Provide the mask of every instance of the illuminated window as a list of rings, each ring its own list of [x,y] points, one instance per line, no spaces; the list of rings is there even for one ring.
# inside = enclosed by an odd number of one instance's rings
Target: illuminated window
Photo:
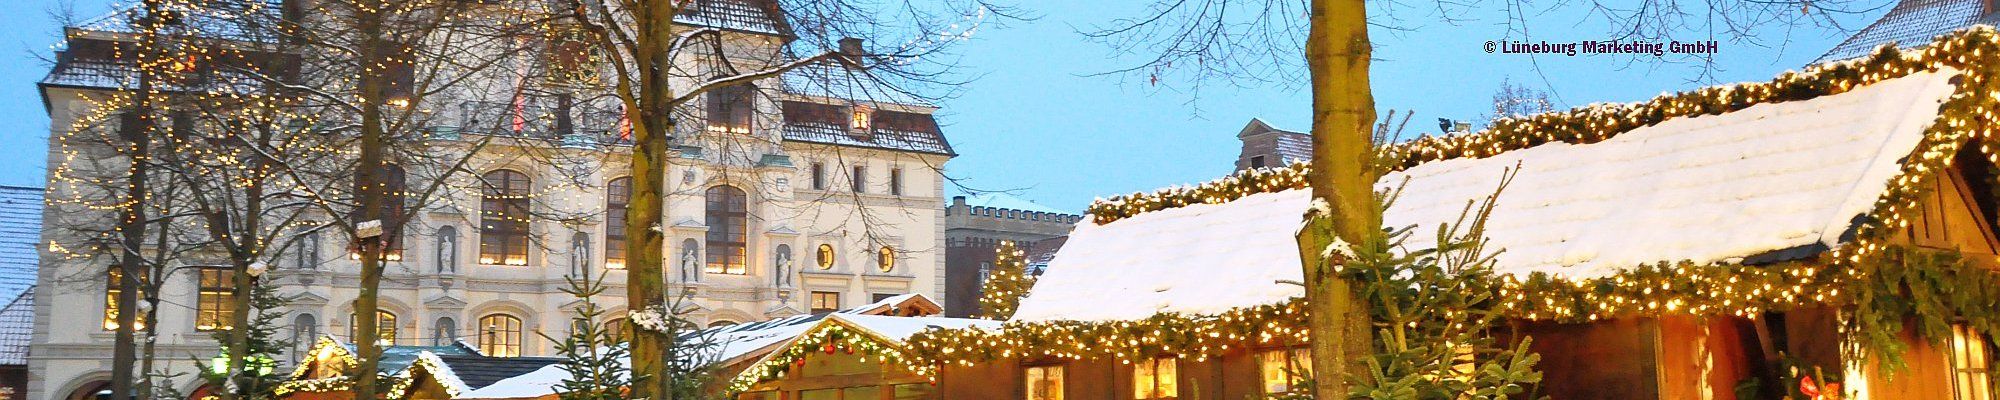
[[[1952,327],[1952,337],[1951,344],[1953,379],[1953,400],[1994,400],[1994,390],[1990,367],[1992,362],[1991,348],[1985,337],[1968,326],[1956,323]]]
[[[708,131],[715,132],[746,134],[750,133],[752,114],[756,87],[746,84],[738,84],[714,89],[707,93],[709,118]]]
[[[394,345],[396,342],[397,326],[397,316],[394,314],[385,310],[377,310],[377,342],[386,345]],[[349,337],[351,341],[358,336],[358,318],[354,315],[350,313],[349,330]]]
[[[889,246],[881,246],[878,251],[878,269],[883,273],[891,272],[895,266],[897,254],[895,250]]]
[[[810,297],[810,312],[816,314],[830,312],[839,309],[840,305],[840,292],[813,291]]]
[[[747,246],[747,197],[742,190],[727,185],[712,187],[706,191],[706,221],[708,228],[706,238],[708,242],[706,272],[723,274],[742,275],[747,273],[745,266]]]
[[[1304,348],[1263,351],[1257,354],[1262,385],[1266,394],[1281,394],[1304,388],[1300,386],[1311,376],[1312,371],[1309,350]]]
[[[119,329],[118,298],[124,290],[123,275],[117,267],[107,270],[107,279],[105,309],[105,317],[102,325],[105,330],[115,330]],[[135,316],[135,329],[144,329],[147,323],[146,314],[142,312]],[[136,279],[143,288],[148,278],[147,270],[142,268],[140,276]],[[140,301],[145,301],[142,294]]]
[[[235,287],[232,271],[225,267],[204,267],[199,269],[199,279],[195,327],[199,331],[210,331],[220,329],[229,329],[233,324],[235,293],[233,288]]]
[[[891,169],[888,182],[889,186],[889,193],[892,195],[903,195],[902,169],[898,168]]]
[[[1164,399],[1177,397],[1177,358],[1161,357],[1134,363],[1133,376],[1134,399]]]
[[[1026,400],[1064,400],[1064,367],[1060,365],[1026,367],[1024,380]]]
[[[388,196],[382,200],[380,219],[385,224],[390,221],[401,221],[406,210],[407,178],[405,169],[395,164],[385,164],[380,178],[385,182],[384,192]],[[394,233],[385,231],[382,237],[384,241],[380,261],[401,261],[403,257],[402,235],[398,232]],[[349,259],[360,260],[359,248],[357,244],[349,249]],[[366,219],[359,207],[352,212],[352,219],[356,221],[365,221]]]
[[[501,314],[493,314],[481,318],[479,324],[480,333],[478,339],[481,352],[489,356],[498,357],[516,357],[520,355],[522,344],[522,323],[520,319],[509,315]]]
[[[480,264],[485,265],[498,265],[521,266],[527,265],[528,247],[530,179],[524,174],[510,170],[496,170],[485,174],[482,178],[484,185],[481,210],[480,247]]]
[[[630,177],[611,180],[607,185],[607,197],[606,206],[605,241],[606,269],[625,269],[625,261],[626,209],[629,201],[632,181]]]
[[[851,123],[850,128],[857,131],[869,131],[872,127],[872,113],[870,108],[861,106],[856,106],[852,108],[851,116],[849,119]]]
[[[832,245],[828,244],[822,244],[817,247],[815,258],[817,266],[823,270],[831,269],[835,262],[835,251]]]

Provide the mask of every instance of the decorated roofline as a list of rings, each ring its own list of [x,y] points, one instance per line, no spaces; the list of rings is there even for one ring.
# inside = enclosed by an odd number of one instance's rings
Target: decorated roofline
[[[1843,353],[1898,365],[1904,321],[1914,317],[1920,337],[1935,342],[1949,336],[1943,327],[1960,320],[1987,334],[2000,330],[2000,271],[1969,265],[1957,252],[1923,249],[1893,241],[1893,234],[1909,225],[1922,197],[1965,147],[1974,144],[1987,163],[2000,162],[2000,150],[1993,147],[1995,123],[2000,122],[2000,82],[1994,75],[2000,64],[2000,39],[1991,26],[1977,26],[1937,37],[1931,44],[1909,50],[1883,45],[1872,56],[1813,66],[1802,72],[1786,72],[1770,82],[1711,87],[1662,96],[1640,103],[1587,106],[1573,110],[1502,121],[1478,134],[1423,139],[1382,149],[1385,168],[1399,170],[1431,161],[1483,157],[1549,143],[1596,143],[1627,131],[1679,117],[1722,114],[1760,104],[1811,99],[1921,72],[1956,70],[1954,89],[1868,213],[1858,223],[1850,240],[1805,258],[1765,265],[1709,264],[1668,260],[1629,268],[1601,278],[1575,279],[1544,274],[1505,275],[1495,287],[1498,310],[1511,318],[1581,323],[1621,317],[1674,315],[1755,317],[1765,312],[1832,306],[1847,315],[1840,328]],[[1244,307],[1212,316],[1163,313],[1143,320],[1008,322],[999,331],[930,329],[907,340],[914,353],[934,365],[967,364],[1000,357],[1112,358],[1134,360],[1161,354],[1200,358],[1219,356],[1236,345],[1300,334],[1306,327],[1296,298],[1286,303]],[[1100,200],[1088,210],[1096,223],[1104,224],[1145,212],[1196,204],[1221,204],[1252,194],[1306,188],[1307,165],[1295,164],[1284,168],[1248,170],[1197,186],[1171,188]]]
[[[911,356],[904,341],[891,338],[853,322],[838,314],[830,315],[797,336],[778,345],[777,349],[752,363],[729,381],[727,392],[731,394],[744,392],[757,384],[785,377],[793,365],[802,365],[806,356],[819,352],[824,354],[847,353],[882,359],[884,365],[894,365],[921,376],[928,376],[935,382],[935,365]]]

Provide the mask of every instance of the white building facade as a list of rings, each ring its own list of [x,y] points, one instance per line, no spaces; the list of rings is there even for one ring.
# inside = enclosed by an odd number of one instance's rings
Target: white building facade
[[[832,80],[867,76],[839,62],[826,62],[754,83],[756,90],[717,90],[708,94],[722,100],[700,101],[676,133],[677,154],[667,169],[664,229],[669,297],[686,296],[682,307],[693,320],[706,326],[755,321],[866,304],[888,296],[915,293],[944,301],[943,165],[955,155],[932,116],[937,107],[909,97],[848,95],[882,90],[830,90]],[[555,344],[536,333],[559,337],[568,332],[575,298],[563,292],[565,277],[585,270],[604,277],[608,289],[597,301],[613,310],[605,322],[622,327],[625,286],[621,213],[629,194],[629,145],[622,143],[618,118],[592,118],[583,112],[539,110],[518,97],[505,107],[469,102],[448,109],[431,130],[443,149],[471,150],[470,144],[490,139],[431,203],[413,207],[414,217],[387,263],[379,293],[385,333],[399,346],[433,346],[464,340],[490,355],[551,356]],[[35,332],[30,359],[30,400],[91,398],[108,382],[115,323],[106,317],[112,290],[102,259],[84,260],[61,248],[64,221],[83,223],[108,211],[51,201],[45,213]],[[324,231],[305,235],[262,277],[290,296],[287,332],[301,350],[321,334],[348,339],[360,273],[343,234]],[[217,350],[205,313],[229,288],[195,260],[163,278],[155,323],[158,369],[190,373]],[[115,79],[88,76],[84,40],[118,41],[119,35],[91,35],[88,24],[73,29],[68,49],[41,87],[50,110],[52,138],[62,136],[75,120],[92,112],[90,99],[123,89]],[[725,24],[732,51],[779,54],[787,37],[772,7],[722,7],[705,10],[731,18],[768,18],[770,25]],[[528,121],[499,129],[472,127],[478,116],[495,111]],[[73,164],[78,151],[50,141],[51,171]],[[682,20],[695,27],[723,19],[696,14]],[[192,394],[200,384],[189,374],[180,390]],[[52,199],[69,189],[65,183],[51,181]],[[536,121],[556,121],[560,128],[538,128]],[[412,171],[445,166],[400,165]]]

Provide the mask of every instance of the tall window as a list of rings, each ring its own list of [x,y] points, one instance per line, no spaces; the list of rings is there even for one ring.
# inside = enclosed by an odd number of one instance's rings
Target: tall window
[[[394,314],[385,310],[378,310],[377,313],[378,324],[377,331],[378,342],[391,345],[396,344],[397,324],[397,316]],[[358,319],[354,314],[350,314],[349,329],[349,337],[351,342],[358,335]]]
[[[105,330],[115,330],[119,328],[118,298],[125,289],[123,275],[119,269],[115,266],[107,271],[107,279],[104,321],[102,325]],[[135,318],[135,329],[143,329],[147,326],[146,313],[139,313]],[[149,276],[145,269],[141,269],[141,274],[136,280],[140,282],[143,287]]]
[[[530,179],[524,174],[510,170],[496,170],[485,174],[482,178],[484,185],[481,210],[482,218],[480,233],[480,263],[484,265],[498,265],[521,266],[527,265],[528,247]]]
[[[458,340],[456,329],[457,328],[455,320],[449,317],[441,317],[435,323],[433,327],[432,342],[432,346],[446,346],[450,345]]]
[[[229,329],[233,324],[235,294],[232,270],[225,267],[204,267],[199,269],[197,311],[195,326],[198,331],[210,331],[220,329]]]
[[[1283,394],[1304,388],[1302,384],[1312,375],[1311,360],[1307,348],[1293,348],[1262,351],[1257,356],[1262,386],[1265,394]]]
[[[889,182],[889,193],[892,195],[903,195],[903,184],[902,169],[900,168],[890,169]]]
[[[626,214],[629,201],[632,181],[629,177],[612,179],[607,184],[605,236],[605,247],[606,269],[623,269],[625,265],[625,256]]]
[[[708,242],[706,272],[738,275],[745,274],[747,226],[747,213],[746,194],[741,190],[727,185],[713,187],[707,190],[706,199],[706,221],[708,228],[706,238]]]
[[[866,178],[866,170],[865,166],[853,166],[850,178],[851,186],[851,190],[856,193],[865,193],[867,185]]]
[[[1993,400],[1995,396],[1991,373],[1992,355],[1987,339],[1981,334],[1965,324],[1953,324],[1952,329],[1951,354],[1953,377],[1953,400]]]
[[[520,319],[506,314],[491,314],[481,318],[479,324],[480,334],[478,339],[481,352],[494,357],[516,357],[520,355],[522,344],[522,324]]]
[[[297,364],[318,338],[319,333],[316,318],[310,314],[298,314],[294,319],[292,329],[290,358],[293,365]]]
[[[407,178],[405,169],[395,164],[385,164],[380,177],[384,183],[384,192],[387,196],[382,199],[380,217],[385,224],[390,221],[401,221],[406,211]],[[401,261],[403,257],[402,235],[398,232],[384,231],[382,238],[384,240],[380,259],[384,261]],[[357,244],[349,249],[349,259],[359,260],[360,250]],[[364,220],[363,210],[357,208],[351,213],[354,220]]]
[[[836,292],[818,291],[812,291],[810,298],[810,313],[817,314],[831,312],[840,308],[840,293]]]
[[[751,129],[751,119],[754,103],[755,87],[747,84],[739,84],[719,88],[709,91],[707,95],[709,120],[708,127],[709,132],[721,132],[747,134]]]
[[[811,187],[815,190],[827,190],[825,167],[823,163],[815,162],[810,165],[811,181]]]
[[[1134,363],[1133,376],[1134,399],[1162,399],[1177,398],[1177,359],[1169,357],[1160,357]]]
[[[1060,365],[1028,366],[1024,372],[1025,393],[1027,400],[1064,400],[1064,367]]]

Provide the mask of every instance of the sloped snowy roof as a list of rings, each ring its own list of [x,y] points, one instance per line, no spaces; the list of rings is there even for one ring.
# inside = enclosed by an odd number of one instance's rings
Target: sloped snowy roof
[[[1699,263],[1731,263],[1784,250],[1838,247],[1856,217],[1869,212],[1937,116],[1940,104],[1953,93],[1955,69],[1894,78],[1840,94],[1796,101],[1760,104],[1725,114],[1672,119],[1588,144],[1550,143],[1483,158],[1460,158],[1424,163],[1382,177],[1380,189],[1404,183],[1402,197],[1383,215],[1386,226],[1420,226],[1408,243],[1431,243],[1436,226],[1456,220],[1469,202],[1493,193],[1507,168],[1521,167],[1495,206],[1486,231],[1491,248],[1505,250],[1496,257],[1497,273],[1520,275],[1542,272],[1569,278],[1601,277],[1643,264],[1687,260]],[[1142,319],[1160,312],[1214,314],[1234,308],[1282,302],[1302,295],[1301,272],[1294,235],[1309,201],[1307,189],[1249,195],[1223,204],[1197,204],[1142,213],[1105,224],[1080,223],[1021,305],[1015,321]]]
[[[275,38],[274,31],[258,32],[253,30],[254,24],[261,22],[266,26],[281,19],[281,0],[234,0],[230,1],[185,2],[166,2],[163,6],[165,10],[176,14],[180,24],[166,27],[175,33],[203,37],[247,41],[268,41]],[[143,5],[134,1],[105,14],[86,20],[71,28],[82,31],[112,33],[135,33],[136,20],[144,14]]]
[[[696,0],[674,18],[678,23],[765,34],[783,34],[782,23],[771,13],[776,10],[767,7],[766,0]]]
[[[903,131],[878,128],[872,129],[872,134],[864,138],[855,136],[845,127],[831,124],[792,122],[785,125],[782,131],[786,140],[838,145],[908,151],[948,155],[954,154],[952,149],[941,134],[929,132]]]
[[[966,196],[966,202],[969,206],[1038,212],[1067,215],[1081,215],[1080,213],[1058,209],[1004,193],[996,192],[987,192],[979,194]]]
[[[855,101],[898,104],[912,106],[935,107],[920,97],[886,82],[880,77],[842,61],[832,60],[813,63],[787,71],[781,77],[780,81],[786,93],[798,95]]]
[[[3,308],[0,308],[0,365],[26,366],[34,325],[34,289],[31,285],[27,290],[22,292]]]
[[[2000,14],[1988,14],[1982,0],[1902,0],[1876,21],[1854,34],[1819,57],[1814,63],[1843,60],[1868,55],[1882,45],[1893,43],[1905,49],[1929,43],[1934,37],[1949,33],[1955,30],[1979,24],[1993,25],[2000,22]]]
[[[22,187],[0,186],[0,299],[12,299],[35,284],[38,268],[38,245],[41,231],[43,210],[43,189]]]

